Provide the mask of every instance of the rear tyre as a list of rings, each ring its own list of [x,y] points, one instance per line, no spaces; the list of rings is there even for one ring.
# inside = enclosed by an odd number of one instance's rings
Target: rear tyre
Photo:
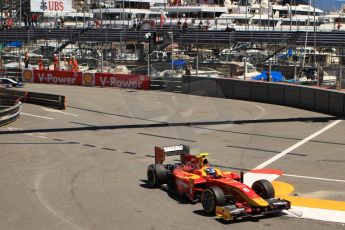
[[[259,180],[253,183],[252,188],[255,192],[257,194],[261,197],[261,198],[266,199],[274,198],[275,196],[275,192],[274,188],[270,182],[268,180],[262,179],[263,180]]]
[[[216,210],[216,206],[223,206],[226,204],[226,200],[223,191],[218,187],[212,186],[212,187],[205,189],[202,194],[201,198],[201,202],[205,212],[210,215],[215,215]]]
[[[158,187],[166,183],[167,180],[166,171],[163,165],[161,164],[153,164],[155,165],[151,165],[148,167],[147,174],[148,184],[153,187]]]

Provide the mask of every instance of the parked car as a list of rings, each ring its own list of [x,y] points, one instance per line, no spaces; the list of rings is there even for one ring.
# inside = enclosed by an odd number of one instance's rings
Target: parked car
[[[21,88],[19,87],[24,87],[24,83],[20,82],[18,82],[10,78],[0,78],[0,86],[7,88],[16,87]]]

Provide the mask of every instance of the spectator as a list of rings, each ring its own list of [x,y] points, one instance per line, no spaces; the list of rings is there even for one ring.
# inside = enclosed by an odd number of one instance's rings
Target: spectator
[[[60,16],[57,20],[57,28],[58,30],[61,26],[61,20]]]
[[[207,18],[205,24],[204,29],[205,31],[209,31],[208,30],[210,26],[210,22]]]
[[[57,54],[55,54],[54,53],[53,58],[54,71],[58,71],[59,69],[59,60]]]
[[[6,19],[7,23],[6,21],[7,25],[7,29],[9,29],[13,27],[14,23],[12,18],[9,17]]]
[[[198,25],[198,29],[201,30],[203,29],[203,23],[201,19]]]
[[[32,21],[31,18],[30,13],[29,13],[26,15],[28,24],[27,28],[30,28],[31,26]]]
[[[324,75],[324,71],[322,67],[320,67],[318,74],[319,74],[318,78],[319,76],[319,84],[322,84],[323,83]]]
[[[24,60],[25,68],[28,68],[29,66],[29,56],[28,52],[25,52]]]
[[[185,19],[185,20],[182,27],[182,31],[184,32],[188,31],[188,26],[187,19]]]
[[[7,28],[7,20],[5,19],[3,19],[2,24],[3,29],[6,30]]]
[[[340,19],[338,19],[337,22],[337,30],[339,31],[342,26],[341,23]]]
[[[181,24],[182,24],[179,18],[177,24],[177,29],[180,30],[181,30]]]
[[[3,61],[1,55],[0,58],[0,73],[2,74],[4,70],[3,69]]]
[[[39,70],[43,70],[44,68],[42,57],[43,56],[39,56],[38,62]]]
[[[28,16],[26,12],[24,10],[23,14],[23,18],[25,27],[28,28]]]
[[[68,66],[67,65],[66,55],[64,54],[63,60],[64,64],[64,67]],[[66,71],[66,68],[65,69]]]
[[[191,75],[192,66],[189,64],[185,66],[185,71],[186,75]]]
[[[98,28],[102,27],[101,26],[101,22],[97,17],[94,22],[95,23],[95,27]]]
[[[32,13],[31,17],[32,25],[33,29],[36,25],[37,28],[38,24],[38,14],[36,13]]]
[[[142,26],[142,22],[140,18],[138,18],[137,31],[141,31],[140,30]]]
[[[63,16],[61,16],[60,19],[61,24],[61,28],[65,28],[64,27],[65,20]]]
[[[270,72],[268,71],[266,71],[267,81],[270,82],[271,80]]]
[[[68,69],[72,71],[73,67],[73,57],[71,54],[68,61],[68,66],[69,68]]]
[[[231,28],[227,25],[226,29],[225,27],[225,32],[231,32],[235,30],[234,28]]]
[[[52,19],[49,24],[49,32],[51,32],[51,30],[54,26],[54,23]]]
[[[136,16],[133,21],[133,29],[136,31],[137,30],[138,20]]]
[[[73,72],[78,72],[79,68],[78,62],[76,58],[73,56],[72,59],[72,66],[73,70],[72,68]]]

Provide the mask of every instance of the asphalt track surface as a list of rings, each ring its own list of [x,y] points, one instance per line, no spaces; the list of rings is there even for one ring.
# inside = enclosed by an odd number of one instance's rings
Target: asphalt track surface
[[[220,99],[153,91],[144,91],[117,89],[28,84],[26,90],[67,95],[68,109],[61,112],[35,105],[23,104],[23,114],[17,122],[0,128],[0,229],[24,229],[28,230],[55,229],[195,229],[278,229],[286,230],[297,229],[345,229],[343,224],[278,216],[226,223],[214,217],[204,216],[200,204],[191,205],[161,189],[149,189],[145,183],[147,166],[153,162],[154,145],[163,146],[181,144],[190,145],[193,153],[210,152],[209,160],[214,164],[233,171],[248,170],[254,168],[338,119],[326,115],[287,107],[233,100]],[[281,176],[280,180],[294,185],[298,196],[345,201],[345,156],[344,152],[345,140],[345,122],[342,121],[324,132],[273,162],[265,167],[282,169],[288,176]],[[301,178],[295,176],[306,176],[314,178]]]

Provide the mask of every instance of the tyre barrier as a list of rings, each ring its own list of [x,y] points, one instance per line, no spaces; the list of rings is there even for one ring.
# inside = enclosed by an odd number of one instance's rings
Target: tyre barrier
[[[32,92],[23,91],[19,90],[7,89],[0,89],[0,98],[10,100],[17,100],[26,103],[34,104],[61,110],[64,110],[66,107],[66,101],[65,96],[51,94]]]
[[[281,83],[277,83],[254,81],[248,81],[220,78],[214,78],[183,76],[182,79],[182,92],[186,94],[224,98],[245,100],[286,106],[308,110],[336,116],[345,117],[345,93],[339,91],[323,89],[315,87],[303,86]]]
[[[28,92],[26,100],[27,103],[34,104],[61,110],[65,110],[66,108],[66,101],[65,96],[50,94],[40,93],[32,92]]]
[[[0,126],[3,126],[10,123],[15,121],[20,116],[21,106],[22,103],[20,101],[16,100],[0,99]]]

